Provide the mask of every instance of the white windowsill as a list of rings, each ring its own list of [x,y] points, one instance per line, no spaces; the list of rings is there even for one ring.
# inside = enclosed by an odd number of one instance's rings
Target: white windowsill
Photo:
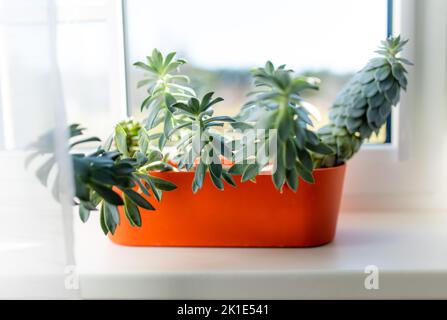
[[[343,212],[340,217],[337,236],[334,242],[322,247],[303,249],[170,248],[128,247],[115,245],[102,235],[100,228],[93,219],[86,225],[77,224],[77,264],[80,275],[83,298],[135,298],[158,299],[257,299],[359,298],[447,298],[447,212]],[[376,265],[379,269],[379,290],[364,290],[365,273],[364,268],[368,265]]]

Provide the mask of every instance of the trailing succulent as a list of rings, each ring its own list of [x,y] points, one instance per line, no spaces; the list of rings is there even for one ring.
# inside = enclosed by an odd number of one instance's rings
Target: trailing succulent
[[[154,194],[157,200],[161,200],[161,194],[162,190],[170,191],[176,188],[172,183],[150,175],[147,170],[151,165],[156,164],[162,160],[161,153],[154,151],[146,155],[139,151],[135,152],[133,157],[124,156],[118,151],[106,151],[102,148],[99,148],[91,154],[77,153],[71,153],[70,157],[73,165],[73,177],[75,189],[74,204],[79,207],[79,214],[82,221],[86,222],[89,218],[91,211],[97,211],[99,206],[101,227],[106,235],[109,231],[113,234],[120,223],[120,217],[117,207],[123,205],[127,220],[133,226],[141,226],[140,208],[154,210],[152,204],[140,194],[150,195],[149,189]],[[56,161],[54,154],[53,131],[42,136],[30,147],[35,150],[27,159],[26,166],[35,161],[38,156],[48,157],[35,173],[43,185],[47,185],[52,171],[58,171],[55,167]],[[78,124],[74,124],[69,127],[69,135],[70,139],[83,135],[83,129]],[[86,142],[101,141],[95,137],[75,141],[70,144],[69,149]],[[59,176],[57,172],[53,187],[53,194],[58,200]]]
[[[336,151],[334,155],[324,155],[314,154],[315,167],[331,167],[342,164],[348,160],[357,152],[364,141],[370,138],[373,133],[377,133],[384,124],[391,112],[391,108],[399,102],[401,89],[406,90],[407,82],[405,65],[411,65],[411,62],[398,56],[408,40],[402,40],[400,36],[387,38],[383,43],[377,52],[380,56],[373,59],[349,81],[337,96],[329,112],[330,123],[319,130],[318,134],[322,141]]]
[[[153,206],[148,200],[153,196],[157,201],[161,201],[163,191],[171,191],[177,187],[172,183],[151,175],[152,171],[175,170],[195,171],[191,189],[196,193],[202,188],[207,171],[213,184],[220,190],[224,189],[224,182],[236,187],[233,175],[241,175],[241,182],[256,180],[256,176],[265,172],[271,172],[274,186],[281,191],[285,184],[295,192],[301,179],[310,183],[314,181],[312,173],[315,168],[336,166],[344,163],[358,151],[362,143],[381,128],[391,111],[391,107],[399,102],[401,88],[405,90],[407,85],[405,65],[411,65],[409,61],[398,56],[407,41],[391,37],[384,41],[378,51],[379,56],[373,59],[348,82],[338,95],[330,110],[330,123],[316,132],[313,129],[313,107],[300,96],[304,90],[318,90],[319,80],[315,78],[297,76],[284,65],[276,67],[269,61],[263,67],[252,70],[255,90],[249,93],[250,99],[236,117],[214,116],[214,106],[224,99],[218,97],[213,99],[213,92],[208,92],[200,100],[189,84],[189,79],[178,70],[185,60],[175,58],[175,51],[165,57],[155,48],[145,62],[138,62],[134,65],[146,72],[146,78],[138,83],[138,87],[146,86],[147,95],[140,108],[148,113],[141,123],[132,119],[122,121],[116,125],[113,134],[93,153],[71,153],[75,191],[74,204],[78,206],[81,219],[84,223],[99,206],[101,227],[105,233],[114,233],[121,220],[117,207],[123,205],[126,218],[132,226],[141,226],[141,209],[154,210]],[[53,133],[49,132],[41,137],[31,146],[33,150],[26,162],[27,166],[40,156],[45,160],[35,173],[43,184],[47,185],[55,164]],[[70,139],[81,136],[84,129],[76,124],[69,126]],[[69,149],[88,142],[100,142],[97,137],[79,139],[71,143]],[[57,198],[59,177],[57,172],[52,194]],[[247,129],[255,129],[256,134],[247,134]]]

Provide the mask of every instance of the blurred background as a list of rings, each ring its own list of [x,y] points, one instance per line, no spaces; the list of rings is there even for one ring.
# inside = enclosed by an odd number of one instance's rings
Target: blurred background
[[[178,0],[162,1],[128,0],[123,2],[123,15],[116,11],[116,1],[104,0],[54,0],[57,14],[57,52],[66,106],[67,121],[81,123],[90,129],[90,133],[104,138],[108,136],[114,123],[127,115],[142,118],[139,108],[146,91],[135,87],[143,74],[131,64],[144,59],[155,47],[164,52],[176,51],[190,63],[182,70],[189,75],[199,94],[212,89],[226,100],[216,108],[218,113],[235,114],[244,103],[251,84],[249,70],[270,60],[277,65],[285,64],[300,74],[312,75],[321,78],[321,91],[307,94],[307,98],[321,110],[323,121],[316,126],[322,126],[327,120],[327,111],[343,84],[371,58],[376,47],[387,34],[387,0],[340,0],[336,1],[314,0],[241,1],[233,0],[212,2],[203,0],[185,1]],[[44,26],[37,25],[35,20],[23,25],[19,28],[7,27],[3,30],[4,41],[9,43],[0,50],[2,64],[1,83],[17,90],[8,95],[15,107],[11,108],[4,102],[0,111],[1,128],[0,143],[10,148],[22,144],[21,137],[10,133],[20,124],[32,126],[33,120],[28,116],[14,117],[32,103],[32,93],[40,91],[47,70],[39,56],[22,51],[17,39],[26,40],[28,49],[39,46],[39,35],[45,32]],[[120,24],[122,19],[123,26],[126,66],[127,108],[122,98],[119,64],[121,45]],[[46,1],[38,0],[22,11],[19,23],[26,21],[27,17],[35,17],[33,11],[45,7]],[[25,68],[29,68],[27,81],[9,74],[10,70]],[[21,8],[26,1],[5,1],[9,8]],[[372,142],[381,143],[387,141],[385,128]],[[14,81],[22,81],[15,89]],[[1,99],[9,99],[4,94]]]
[[[371,58],[376,47],[387,34],[387,0],[345,0],[333,1],[317,0],[241,1],[233,0],[212,2],[199,0],[193,1],[174,0],[161,2],[156,1],[132,0],[126,2],[127,50],[127,64],[129,75],[129,103],[132,114],[138,115],[141,102],[145,96],[144,89],[136,89],[135,84],[142,78],[142,72],[131,65],[135,61],[144,60],[154,47],[166,52],[175,51],[190,63],[183,69],[191,78],[199,93],[214,91],[226,100],[216,108],[216,112],[234,115],[246,101],[246,95],[251,88],[250,68],[263,66],[268,59],[276,65],[285,64],[299,74],[316,76],[321,79],[321,90],[317,92],[308,92],[305,97],[320,110],[323,120],[315,125],[321,126],[327,123],[327,111],[343,84]],[[386,139],[385,127],[373,142],[384,143]],[[152,14],[162,12],[167,15]]]

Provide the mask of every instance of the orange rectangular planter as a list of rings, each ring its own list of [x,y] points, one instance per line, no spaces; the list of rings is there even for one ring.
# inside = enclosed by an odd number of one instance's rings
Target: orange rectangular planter
[[[335,235],[336,227],[343,187],[346,165],[330,168],[318,169],[314,171],[315,184],[309,184],[301,180],[296,194],[286,186],[282,193],[274,188],[270,175],[261,175],[256,177],[256,183],[249,182],[241,183],[239,177],[235,177],[237,188],[226,184],[224,192],[214,187],[209,176],[206,177],[203,188],[196,194],[192,193],[193,172],[157,172],[152,174],[172,182],[178,186],[176,190],[163,193],[162,202],[151,201],[157,211],[141,210],[142,227],[132,227],[125,218],[124,211],[120,206],[121,222],[110,239],[117,244],[133,246],[182,246],[205,247],[307,247],[321,245],[332,241]]]

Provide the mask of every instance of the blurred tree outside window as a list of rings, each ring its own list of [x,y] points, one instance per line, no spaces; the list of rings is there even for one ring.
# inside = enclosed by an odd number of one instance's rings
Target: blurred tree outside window
[[[136,89],[136,84],[143,76],[141,71],[132,66],[133,62],[143,60],[155,47],[164,52],[175,51],[189,62],[182,71],[189,75],[199,95],[211,90],[226,100],[216,109],[217,113],[235,114],[246,101],[246,94],[251,88],[250,68],[263,65],[267,59],[278,65],[285,64],[299,74],[311,75],[322,79],[320,92],[309,92],[305,97],[321,111],[322,120],[316,126],[324,125],[328,118],[328,109],[341,88],[357,70],[361,69],[374,54],[376,48],[387,33],[387,0],[315,0],[239,1],[235,0],[219,1],[200,0],[190,1],[172,0],[168,2],[150,2],[142,0],[126,0],[125,5],[125,15],[127,42],[127,61],[130,114],[137,118],[143,117],[138,109],[145,96],[145,89]],[[378,136],[371,139],[370,143],[385,143],[386,131],[384,127]]]

